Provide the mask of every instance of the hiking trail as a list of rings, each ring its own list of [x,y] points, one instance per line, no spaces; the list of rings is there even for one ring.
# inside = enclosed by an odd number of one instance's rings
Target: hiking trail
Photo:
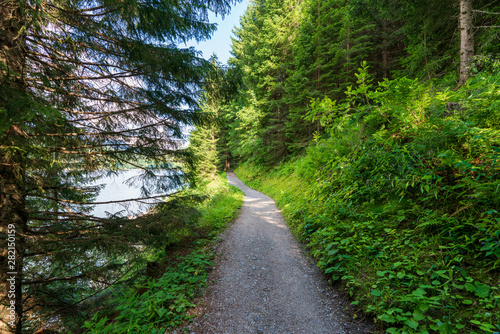
[[[327,282],[315,264],[302,250],[291,234],[280,212],[271,198],[246,186],[234,173],[228,171],[227,176],[230,183],[245,192],[245,199],[239,216],[223,235],[223,240],[216,253],[216,263],[214,271],[210,274],[208,291],[198,303],[195,313],[202,315],[189,324],[187,333],[206,334],[229,334],[260,333],[264,334],[299,333],[309,334],[324,333],[333,334],[366,333],[367,324],[353,323],[344,311],[347,303]]]

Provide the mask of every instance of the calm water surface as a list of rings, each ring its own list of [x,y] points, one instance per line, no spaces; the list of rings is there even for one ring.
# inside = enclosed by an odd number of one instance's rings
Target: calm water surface
[[[132,186],[126,184],[126,181],[141,174],[142,170],[134,169],[119,172],[117,175],[112,175],[108,177],[103,177],[96,183],[105,185],[94,202],[102,202],[122,200],[141,198],[140,185]],[[116,214],[118,213],[123,216],[136,216],[146,212],[153,204],[161,201],[161,197],[157,199],[142,200],[141,203],[134,201],[119,203],[97,205],[96,204],[92,213],[94,216],[101,217],[106,217],[110,214]],[[151,196],[159,195],[157,194],[152,194]]]

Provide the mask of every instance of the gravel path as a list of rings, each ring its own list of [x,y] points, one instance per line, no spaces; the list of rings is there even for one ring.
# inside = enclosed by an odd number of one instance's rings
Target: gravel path
[[[366,333],[367,325],[350,323],[347,316],[342,313],[346,303],[326,282],[316,266],[303,252],[291,234],[273,200],[265,195],[246,186],[232,173],[226,173],[230,183],[240,188],[246,195],[240,215],[233,225],[226,232],[218,249],[215,269],[211,274],[210,279],[216,281],[208,289],[195,313],[203,315],[190,324],[188,333],[204,334],[287,333],[330,333],[334,334],[353,333]]]

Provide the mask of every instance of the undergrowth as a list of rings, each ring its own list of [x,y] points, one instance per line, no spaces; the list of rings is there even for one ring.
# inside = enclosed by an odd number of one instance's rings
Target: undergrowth
[[[245,163],[236,170],[239,177],[250,186],[265,192],[276,200],[295,235],[309,246],[321,269],[335,280],[341,281],[343,287],[353,299],[353,305],[374,316],[379,327],[389,333],[500,333],[500,244],[500,89],[500,75],[498,69],[488,73],[479,74],[460,90],[451,90],[403,78],[372,86],[365,67],[358,72],[358,88],[348,90],[349,100],[340,106],[328,99],[313,101],[309,119],[320,122],[327,134],[313,142],[304,156],[295,158],[270,170],[257,164]]]
[[[186,190],[177,196],[203,198],[187,211],[192,213],[186,216],[189,221],[176,231],[165,232],[166,250],[149,254],[150,260],[154,259],[157,265],[160,261],[161,274],[144,275],[132,286],[118,286],[113,289],[111,295],[90,320],[85,322],[83,332],[97,334],[114,333],[164,333],[191,319],[188,310],[194,306],[193,301],[207,282],[207,268],[213,265],[211,247],[217,236],[238,213],[243,201],[243,193],[237,188],[229,185],[224,174],[210,182],[206,182],[196,188]],[[197,214],[192,214],[193,208]]]

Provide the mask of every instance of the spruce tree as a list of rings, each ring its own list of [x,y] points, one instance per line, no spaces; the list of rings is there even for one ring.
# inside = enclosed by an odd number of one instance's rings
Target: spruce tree
[[[274,161],[285,158],[289,153],[286,132],[286,122],[288,114],[288,106],[283,98],[285,94],[285,83],[287,76],[287,70],[291,60],[290,33],[293,29],[294,22],[289,20],[288,13],[292,12],[297,4],[295,0],[284,1],[266,0],[253,1],[241,21],[241,27],[235,31],[236,39],[233,40],[233,54],[236,58],[232,61],[238,66],[242,68],[245,78],[244,83],[255,95],[258,107],[262,112],[260,135],[263,143],[262,152],[260,156],[263,160]]]
[[[303,119],[309,109],[311,101],[315,99],[320,99],[326,96],[335,99],[340,98],[345,88],[342,84],[345,80],[340,62],[336,56],[341,48],[339,36],[342,26],[343,13],[341,9],[342,2],[335,0],[325,1],[310,0],[302,2],[297,21],[298,23],[292,45],[293,65],[289,70],[286,86],[286,102],[289,106],[289,112],[287,126],[287,135],[292,141],[289,151],[296,152],[305,148],[312,137],[313,133],[321,130],[319,123],[313,124]]]
[[[167,193],[175,190],[182,182],[182,176],[171,162],[183,160],[187,155],[181,150],[183,126],[197,122],[196,97],[208,65],[192,48],[179,48],[178,44],[192,38],[200,40],[208,37],[215,27],[207,22],[207,12],[212,11],[225,15],[232,0],[202,0],[189,2],[177,0],[118,1],[50,0],[46,1],[2,0],[0,6],[0,219],[1,236],[0,273],[2,305],[2,331],[20,333],[25,329],[36,330],[38,321],[58,322],[63,311],[71,312],[134,268],[133,258],[125,254],[137,253],[138,246],[161,245],[157,234],[162,230],[155,219],[128,220],[124,217],[114,216],[105,219],[92,216],[89,212],[97,190],[92,184],[102,175],[128,164],[144,170],[137,180],[146,199],[154,192]],[[15,231],[15,261],[8,262],[8,231]],[[15,277],[14,298],[8,298],[9,276]],[[15,299],[15,317],[11,319],[7,305]],[[137,164],[138,160],[147,161],[149,167]],[[48,312],[53,314],[51,318],[44,317]]]
[[[214,55],[211,59],[212,68],[205,77],[202,96],[199,100],[200,107],[205,117],[205,121],[197,125],[195,130],[190,133],[190,151],[193,157],[194,174],[200,179],[213,179],[219,170],[226,170],[230,168],[231,162],[231,154],[227,146],[228,140],[229,130],[225,125],[228,123],[223,120],[224,109],[236,95],[240,85],[241,77],[238,69],[233,67],[222,65]]]

